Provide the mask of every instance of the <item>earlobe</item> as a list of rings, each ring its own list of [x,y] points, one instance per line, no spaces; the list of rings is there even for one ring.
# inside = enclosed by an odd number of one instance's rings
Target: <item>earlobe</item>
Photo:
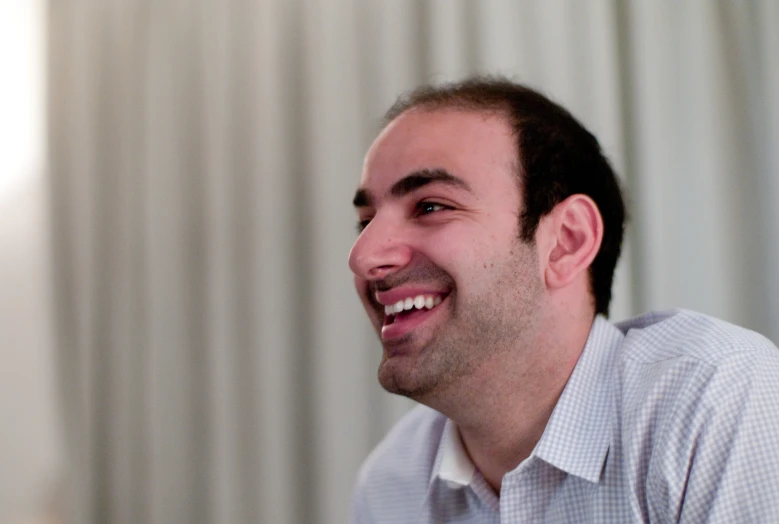
[[[603,221],[597,206],[588,196],[576,194],[559,203],[545,219],[545,234],[548,235],[550,247],[546,258],[544,275],[548,287],[553,288],[565,287],[582,275],[586,275],[588,269],[598,252],[603,236]]]

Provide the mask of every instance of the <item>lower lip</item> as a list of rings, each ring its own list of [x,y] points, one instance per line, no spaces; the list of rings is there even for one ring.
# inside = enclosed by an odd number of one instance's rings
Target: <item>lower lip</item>
[[[429,310],[419,310],[423,312],[418,313],[411,317],[407,318],[396,319],[392,324],[383,325],[381,331],[381,340],[388,341],[404,336],[417,327],[431,318],[443,306],[446,301],[447,297],[440,304]]]

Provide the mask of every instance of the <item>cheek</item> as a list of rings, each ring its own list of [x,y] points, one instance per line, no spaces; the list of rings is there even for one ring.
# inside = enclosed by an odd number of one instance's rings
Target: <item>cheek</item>
[[[479,295],[498,292],[508,286],[516,285],[517,273],[529,270],[531,265],[527,260],[527,256],[523,251],[523,247],[513,239],[497,239],[492,236],[486,235],[459,249],[458,253],[451,253],[446,269],[451,271],[452,277],[462,286],[461,292],[468,295]]]
[[[431,239],[425,245],[425,252],[429,254],[430,258],[440,263],[444,266],[451,266],[460,268],[464,270],[470,270],[478,268],[483,260],[493,259],[506,248],[505,243],[501,243],[490,231],[467,231],[468,234],[457,234],[462,232],[452,232],[452,234],[444,235],[439,238]]]

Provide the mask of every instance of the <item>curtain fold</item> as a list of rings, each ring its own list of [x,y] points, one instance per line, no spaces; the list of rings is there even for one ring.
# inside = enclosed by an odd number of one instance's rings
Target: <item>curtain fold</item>
[[[70,461],[70,521],[82,523],[345,522],[356,469],[372,447],[412,403],[383,393],[375,380],[381,350],[355,295],[346,259],[355,236],[351,203],[365,151],[377,131],[380,116],[396,95],[422,82],[453,80],[472,73],[503,73],[538,88],[566,106],[596,134],[622,177],[633,210],[628,240],[617,275],[612,317],[620,319],[647,309],[681,305],[705,311],[758,330],[779,342],[779,275],[772,262],[779,258],[779,153],[778,7],[774,1],[728,2],[510,1],[322,0],[187,2],[180,0],[73,0],[49,3],[49,113],[58,363]]]

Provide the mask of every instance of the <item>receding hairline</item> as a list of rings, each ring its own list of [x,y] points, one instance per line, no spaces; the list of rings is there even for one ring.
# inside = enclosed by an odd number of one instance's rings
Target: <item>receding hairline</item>
[[[380,130],[380,134],[401,116],[414,113],[429,114],[448,111],[482,115],[486,118],[493,117],[503,121],[507,126],[511,135],[515,141],[515,149],[511,161],[510,168],[514,175],[522,199],[525,191],[523,180],[524,167],[521,158],[521,151],[519,145],[519,135],[520,131],[512,121],[511,106],[506,100],[479,101],[455,95],[447,99],[424,100],[417,103],[406,104],[406,98],[412,96],[415,91],[401,97],[387,112],[383,118]],[[393,110],[403,102],[404,106],[398,111]]]
[[[512,168],[518,179],[521,191],[525,191],[522,183],[523,163],[521,159],[520,130],[515,121],[510,100],[501,89],[525,89],[523,85],[513,84],[507,79],[501,77],[481,76],[462,82],[425,85],[402,94],[386,112],[381,121],[380,132],[385,130],[389,125],[403,115],[414,112],[431,113],[442,111],[454,111],[495,117],[503,121],[508,127],[516,143],[516,153],[512,163]]]
[[[486,116],[493,116],[503,119],[513,129],[511,125],[511,109],[508,101],[482,101],[472,100],[467,97],[456,95],[446,96],[436,99],[408,100],[404,96],[386,112],[381,122],[381,130],[385,128],[402,115],[414,112],[427,113],[433,113],[441,111],[449,111],[482,114]]]
[[[521,179],[523,171],[518,140],[520,131],[513,123],[511,117],[511,109],[508,103],[497,104],[487,107],[476,102],[465,104],[443,103],[421,103],[411,105],[396,113],[392,113],[390,118],[390,110],[386,114],[379,132],[379,136],[392,124],[402,116],[414,114],[432,114],[442,112],[450,112],[482,116],[486,118],[496,118],[506,125],[509,132],[515,143],[515,147],[510,166],[517,178]]]

